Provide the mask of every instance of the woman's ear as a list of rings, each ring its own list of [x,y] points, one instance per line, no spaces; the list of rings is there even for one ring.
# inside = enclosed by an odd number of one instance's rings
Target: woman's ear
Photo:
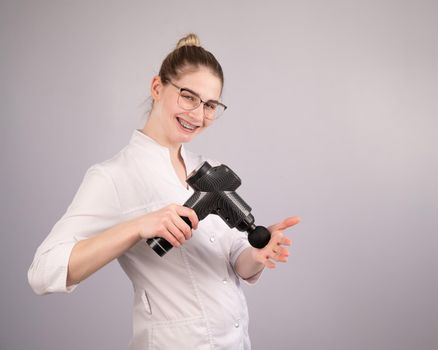
[[[151,83],[151,97],[152,97],[154,101],[158,101],[161,97],[163,85],[162,84],[160,76],[156,75],[158,76],[154,76]]]

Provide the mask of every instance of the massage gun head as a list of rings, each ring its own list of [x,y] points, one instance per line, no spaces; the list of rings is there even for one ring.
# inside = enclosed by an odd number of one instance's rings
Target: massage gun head
[[[266,246],[270,240],[271,235],[269,231],[266,227],[262,226],[257,226],[253,225],[252,227],[247,230],[248,234],[248,240],[251,245],[252,246],[260,249]]]

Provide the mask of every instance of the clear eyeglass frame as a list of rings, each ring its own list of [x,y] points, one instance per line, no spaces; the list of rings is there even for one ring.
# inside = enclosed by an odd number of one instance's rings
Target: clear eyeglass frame
[[[218,101],[214,100],[203,101],[197,93],[187,88],[184,88],[177,85],[170,81],[169,82],[170,84],[179,90],[178,105],[185,110],[193,110],[197,108],[203,103],[203,110],[205,119],[214,120],[219,118],[228,107],[222,103]]]

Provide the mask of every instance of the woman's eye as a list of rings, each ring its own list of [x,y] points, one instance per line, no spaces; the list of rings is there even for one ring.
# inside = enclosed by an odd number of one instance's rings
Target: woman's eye
[[[189,101],[194,101],[195,99],[196,98],[192,95],[188,94],[181,94],[181,96],[185,99]]]
[[[217,108],[217,104],[213,103],[206,103],[205,105],[208,109],[215,110]]]

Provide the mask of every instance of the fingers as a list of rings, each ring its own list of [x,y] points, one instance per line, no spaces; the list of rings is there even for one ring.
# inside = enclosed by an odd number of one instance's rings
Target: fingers
[[[288,255],[290,254],[286,253],[288,254],[282,254],[278,255],[276,254],[272,254],[272,256],[266,256],[264,260],[262,262],[266,267],[272,269],[276,267],[275,261],[276,262],[281,262],[286,263],[288,260]]]
[[[276,267],[276,262],[280,262],[287,263],[289,254],[288,248],[280,245],[274,245],[268,248],[268,246],[258,251],[258,252],[255,256],[256,260],[264,264],[268,268],[272,269]]]
[[[176,236],[165,227],[164,226],[161,230],[156,233],[158,236],[163,238],[166,240],[175,247],[180,247],[181,245],[180,241],[176,238]]]
[[[189,208],[183,206],[175,205],[174,209],[178,215],[184,217],[188,217],[192,225],[193,230],[194,229],[197,229],[199,222],[198,218],[195,211],[193,209]]]
[[[287,258],[289,255],[288,249],[284,247],[278,246],[276,248],[272,249],[269,253],[269,257],[275,261],[287,262]]]
[[[270,242],[264,248],[257,250],[256,260],[264,264],[269,268],[274,268],[275,266],[274,262],[287,262],[289,254],[288,246],[290,246],[292,241],[288,238],[283,235],[282,231],[277,231],[272,234]]]
[[[175,230],[177,234],[181,233],[183,235],[184,241],[190,239],[192,235],[192,229],[182,218],[182,217],[175,213],[172,217],[172,224],[175,225],[171,228],[175,229]],[[174,230],[170,231],[173,232],[173,231]]]
[[[289,255],[288,249],[284,247],[278,246],[278,248],[274,250],[273,251],[274,257],[290,256]]]
[[[281,222],[270,226],[268,228],[271,233],[271,238],[268,244],[264,248],[260,249],[257,255],[257,261],[261,262],[268,268],[273,270],[276,266],[275,262],[280,262],[287,263],[289,255],[288,247],[292,245],[292,240],[287,237],[283,234],[283,231],[288,228],[295,225],[300,222],[300,218],[296,216],[293,217],[289,217],[285,219]]]
[[[174,204],[167,207],[165,211],[164,217],[162,219],[162,229],[160,235],[171,243],[175,247],[179,247],[186,242],[186,240],[190,239],[192,235],[192,229],[181,217],[188,217],[194,229],[198,228],[198,219],[196,214],[193,209]]]
[[[280,230],[284,230],[297,224],[300,222],[300,218],[297,216],[292,216],[294,217],[289,217],[285,219],[281,222],[270,226],[268,228],[270,232],[272,232]]]
[[[290,246],[292,244],[292,240],[287,237],[283,235],[282,236],[280,239],[277,243],[277,245],[281,245]]]
[[[271,239],[269,243],[267,244],[274,248],[275,250],[275,246],[291,246],[292,244],[292,240],[284,235],[282,231],[274,231],[271,236]]]
[[[182,221],[182,225],[178,222],[180,226],[185,226],[183,229],[180,229],[175,222],[169,222],[167,226],[168,232],[175,237],[179,244],[181,245],[185,243],[187,239],[189,239],[191,235],[191,231],[187,224],[183,222],[180,218],[176,216],[176,218]],[[185,232],[189,231],[190,233],[188,234]]]

